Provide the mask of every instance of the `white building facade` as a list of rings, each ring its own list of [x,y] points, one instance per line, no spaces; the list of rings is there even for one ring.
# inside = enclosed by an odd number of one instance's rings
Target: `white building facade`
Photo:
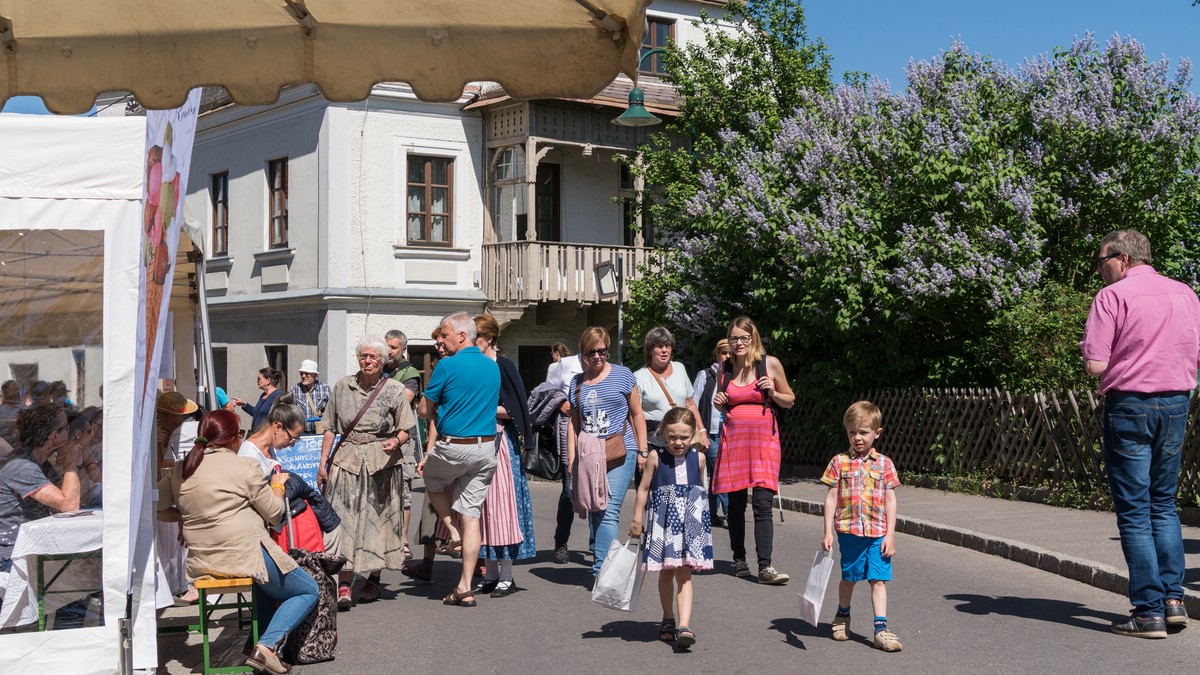
[[[581,330],[592,324],[616,330],[616,303],[596,295],[594,264],[621,258],[628,280],[646,260],[654,232],[631,205],[639,187],[617,155],[633,162],[646,130],[610,124],[625,108],[630,81],[623,76],[590,100],[512,101],[494,86],[470,85],[457,103],[419,102],[403,84],[378,84],[367,101],[351,104],[330,103],[311,85],[288,88],[275,105],[259,108],[220,104],[200,115],[187,198],[188,215],[205,226],[206,282],[217,384],[233,396],[255,401],[255,371],[268,365],[284,370],[290,386],[301,359],[316,359],[325,382],[356,371],[353,351],[360,337],[399,328],[409,336],[411,358],[419,368],[432,349],[431,333],[441,317],[453,311],[493,312],[502,324],[501,349],[517,363],[530,389],[544,378],[551,343],[562,340],[574,350]],[[684,42],[700,37],[692,22],[702,10],[719,11],[720,3],[674,0],[652,4],[647,46],[660,46],[665,37]],[[672,113],[672,92],[644,71],[640,78],[651,111]],[[641,340],[626,338],[628,364],[638,367],[640,350],[627,348]]]

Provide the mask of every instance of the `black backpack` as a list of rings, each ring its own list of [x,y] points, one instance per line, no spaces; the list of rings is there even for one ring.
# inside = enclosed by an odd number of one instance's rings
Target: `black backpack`
[[[733,377],[733,358],[727,358],[723,364],[723,369],[719,389],[720,393],[726,393],[729,384]],[[771,409],[772,417],[772,435],[777,435],[777,422],[779,415],[778,407],[764,390],[763,395],[763,410]],[[768,356],[764,353],[756,363],[756,381],[767,375],[766,360]]]

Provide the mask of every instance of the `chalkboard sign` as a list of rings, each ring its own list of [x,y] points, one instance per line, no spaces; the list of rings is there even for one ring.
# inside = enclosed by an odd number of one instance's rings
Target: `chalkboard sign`
[[[283,471],[297,475],[315,489],[319,489],[317,482],[317,475],[319,467],[323,435],[305,435],[300,437],[292,447],[276,451]]]

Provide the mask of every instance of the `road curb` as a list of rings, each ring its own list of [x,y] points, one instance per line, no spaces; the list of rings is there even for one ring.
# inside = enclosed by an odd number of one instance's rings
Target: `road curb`
[[[1041,548],[1021,542],[920,519],[898,516],[896,530],[902,533],[969,549],[1029,566],[1123,596],[1127,595],[1128,577],[1124,572],[1097,562]],[[780,496],[780,503],[783,509],[821,517],[823,513],[823,502]],[[1189,617],[1200,620],[1200,596],[1185,592],[1184,601]]]

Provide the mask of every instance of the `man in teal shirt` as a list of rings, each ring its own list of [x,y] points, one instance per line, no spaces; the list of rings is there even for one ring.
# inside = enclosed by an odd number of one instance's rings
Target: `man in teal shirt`
[[[445,316],[440,325],[437,340],[447,355],[434,370],[420,404],[419,413],[423,418],[436,421],[437,440],[432,450],[418,465],[418,473],[423,476],[427,494],[440,519],[451,533],[450,549],[461,544],[462,572],[458,587],[442,601],[446,605],[475,606],[476,602],[471,592],[473,576],[481,543],[480,512],[496,466],[496,419],[500,385],[499,369],[495,361],[485,355],[475,346],[476,332],[473,318],[465,311]],[[461,515],[461,534],[451,522],[451,510]]]

